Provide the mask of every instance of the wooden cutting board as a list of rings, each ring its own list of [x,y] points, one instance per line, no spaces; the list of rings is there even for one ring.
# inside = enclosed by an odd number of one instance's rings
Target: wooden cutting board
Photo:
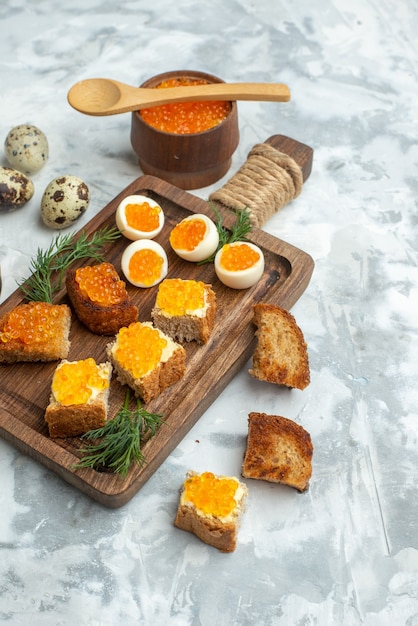
[[[121,506],[133,497],[252,355],[255,344],[252,307],[258,301],[272,302],[289,310],[307,287],[314,267],[313,261],[308,254],[258,229],[254,229],[248,238],[263,249],[266,262],[265,273],[257,285],[247,290],[230,290],[218,281],[212,264],[198,266],[182,260],[172,252],[168,242],[169,233],[178,221],[193,213],[203,213],[214,219],[213,211],[207,202],[154,177],[143,176],[134,181],[83,228],[89,234],[106,225],[114,227],[116,209],[122,198],[132,194],[148,195],[159,203],[165,214],[165,227],[156,239],[167,251],[169,266],[168,277],[189,278],[211,283],[216,293],[218,308],[215,328],[209,342],[203,346],[192,343],[186,346],[187,364],[185,377],[147,405],[147,409],[164,415],[165,422],[156,435],[142,447],[147,461],[143,467],[133,466],[125,479],[110,472],[85,469],[75,471],[73,467],[79,457],[80,438],[53,440],[49,438],[43,415],[49,400],[51,380],[56,364],[22,363],[8,365],[0,364],[0,435],[20,450],[41,463],[78,489],[103,505],[114,508]],[[99,362],[106,360],[106,345],[112,339],[91,334],[74,316],[70,333],[71,347],[68,359],[74,360],[91,356]],[[158,287],[142,290],[128,286],[130,294],[138,305],[140,322],[149,320]],[[120,271],[120,256],[129,241],[122,237],[106,248],[106,259]],[[126,390],[114,379],[111,384],[109,416],[113,416],[123,403]],[[23,301],[21,290],[17,290],[0,307],[0,316]],[[57,303],[69,303],[64,290],[55,297]]]

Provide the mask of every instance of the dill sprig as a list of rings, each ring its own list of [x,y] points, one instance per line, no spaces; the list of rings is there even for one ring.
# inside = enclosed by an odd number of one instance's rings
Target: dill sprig
[[[211,256],[197,264],[200,265],[211,262],[213,261],[218,251],[226,244],[246,240],[246,236],[252,229],[252,225],[249,211],[246,209],[242,210],[232,209],[228,209],[231,213],[235,214],[236,218],[230,229],[226,228],[224,225],[224,218],[216,207],[215,205],[211,205],[216,217],[215,225],[216,225],[219,236],[219,243],[217,248]]]
[[[130,394],[128,390],[123,405],[113,419],[109,420],[104,427],[89,431],[82,436],[86,439],[98,441],[87,445],[80,449],[84,456],[77,463],[73,468],[90,468],[94,469],[107,468],[125,477],[133,461],[141,466],[146,460],[141,449],[142,442],[151,438],[156,432],[163,422],[163,415],[150,413],[143,408],[139,399],[137,399],[136,407],[133,411],[129,409]]]
[[[117,239],[121,234],[119,229],[107,227],[97,231],[89,239],[87,234],[83,229],[77,239],[75,234],[61,234],[54,238],[49,247],[45,250],[38,248],[36,256],[32,258],[30,266],[32,274],[27,280],[23,280],[19,285],[27,300],[34,301],[42,301],[52,303],[54,294],[61,289],[65,272],[74,261],[84,258],[90,258],[99,262],[103,261],[102,250],[106,244]]]

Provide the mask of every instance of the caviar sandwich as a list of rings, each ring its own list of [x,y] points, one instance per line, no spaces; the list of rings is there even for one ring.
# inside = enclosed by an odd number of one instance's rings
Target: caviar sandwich
[[[232,552],[236,549],[238,532],[245,506],[245,502],[248,492],[246,485],[234,477],[218,476],[209,471],[200,474],[190,471],[187,475],[182,488],[177,513],[174,523],[176,527],[194,534],[204,542],[218,549],[222,552]]]
[[[96,265],[88,265],[75,269],[69,269],[66,276],[66,286],[68,295],[77,317],[91,332],[102,335],[115,335],[121,327],[126,326],[138,319],[138,308],[129,297],[125,283],[120,278],[114,267],[111,263],[104,262]]]
[[[181,345],[175,342],[167,335],[153,326],[151,322],[136,322],[120,329],[114,341],[108,344],[107,353],[113,365],[119,381],[122,385],[127,384],[134,392],[136,396],[143,399],[146,404],[156,397],[165,389],[181,379],[184,375],[186,367],[186,351]]]
[[[13,363],[21,361],[36,361],[47,362],[67,358],[70,347],[69,333],[71,324],[71,313],[69,307],[65,304],[57,305],[46,302],[30,302],[21,304],[3,315],[0,320],[0,362],[7,363]]]
[[[58,438],[69,437],[81,435],[92,429],[96,429],[105,425],[107,420],[109,391],[112,368],[109,362],[97,364],[93,358],[88,358],[82,360],[70,362],[64,359],[57,367],[52,380],[50,401],[45,413],[45,419],[48,425],[50,437]]]
[[[175,279],[165,279],[159,286],[155,304],[151,312],[154,325],[173,339],[182,342],[196,341],[202,344],[207,343],[214,326],[216,310],[216,296],[211,286],[201,281]]]

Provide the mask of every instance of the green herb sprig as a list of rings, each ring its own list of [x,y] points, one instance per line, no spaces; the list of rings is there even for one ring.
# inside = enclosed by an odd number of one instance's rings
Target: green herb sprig
[[[40,301],[52,303],[54,294],[61,289],[65,273],[74,261],[84,258],[90,258],[99,262],[103,261],[102,250],[106,244],[115,240],[122,235],[117,228],[104,227],[93,234],[90,239],[85,231],[81,231],[77,239],[75,234],[59,235],[53,239],[50,245],[46,250],[38,249],[35,257],[31,261],[30,268],[32,275],[27,279],[18,284],[28,301]]]
[[[198,263],[199,266],[213,261],[217,253],[225,244],[240,241],[245,241],[248,234],[252,229],[252,225],[250,217],[250,212],[246,209],[242,210],[230,209],[228,210],[236,215],[236,219],[229,230],[224,225],[224,218],[219,211],[214,205],[210,205],[216,216],[216,222],[215,222],[219,236],[219,243],[217,248],[211,256],[204,260]]]
[[[89,431],[83,435],[84,439],[97,441],[97,443],[88,444],[79,450],[84,455],[73,468],[90,468],[94,469],[107,468],[119,473],[122,477],[126,476],[133,461],[141,466],[146,460],[141,449],[141,444],[155,435],[157,431],[164,421],[162,415],[150,413],[143,408],[138,398],[135,410],[131,411],[129,408],[130,394],[128,390],[123,405],[114,418],[108,421],[104,427]]]

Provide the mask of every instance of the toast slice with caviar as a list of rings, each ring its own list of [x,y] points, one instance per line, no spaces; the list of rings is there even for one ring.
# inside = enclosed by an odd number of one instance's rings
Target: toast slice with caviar
[[[253,321],[257,328],[256,332],[257,344],[253,353],[252,368],[248,371],[254,378],[272,383],[302,390],[306,388],[310,382],[310,370],[307,346],[302,332],[292,314],[277,305],[259,302],[253,306]]]
[[[222,552],[232,552],[236,549],[238,533],[245,507],[245,503],[248,493],[246,485],[235,477],[217,476],[210,472],[199,474],[189,471],[183,484],[176,516],[174,523],[178,528],[194,534],[202,541],[216,548]]]
[[[0,362],[4,363],[27,362],[47,362],[67,358],[70,347],[71,310],[66,304],[52,304],[45,302],[30,302],[20,304],[2,316],[0,320]]]
[[[105,262],[100,264],[83,266],[77,269],[68,269],[66,276],[66,288],[72,306],[78,318],[91,332],[101,335],[115,335],[121,327],[126,326],[138,319],[138,308],[131,299],[126,289],[126,283],[121,280],[112,263]]]
[[[217,306],[215,293],[210,285],[200,281],[175,278],[163,280],[159,286],[155,304],[151,312],[154,325],[172,338],[180,342],[188,342],[195,341],[201,344],[207,343],[212,332],[214,325]]]
[[[88,431],[103,427],[107,422],[108,404],[112,367],[109,362],[97,364],[92,357],[77,361],[71,361],[63,360],[56,368],[52,379],[50,400],[45,412],[45,418],[51,438],[63,438],[83,435]]]
[[[186,368],[186,353],[185,349],[160,330],[154,327],[151,322],[135,322],[126,327],[121,328],[117,334],[114,341],[108,344],[107,349],[108,356],[113,365],[117,378],[122,385],[127,385],[134,391],[135,395],[147,403],[161,394],[164,390],[180,380],[184,376]]]
[[[281,416],[269,415],[264,413],[252,412],[248,418],[248,433],[247,444],[242,467],[242,475],[246,478],[262,480],[275,483],[281,483],[294,488],[301,492],[307,489],[312,473],[312,465],[313,447],[310,435],[303,427],[291,420]]]

